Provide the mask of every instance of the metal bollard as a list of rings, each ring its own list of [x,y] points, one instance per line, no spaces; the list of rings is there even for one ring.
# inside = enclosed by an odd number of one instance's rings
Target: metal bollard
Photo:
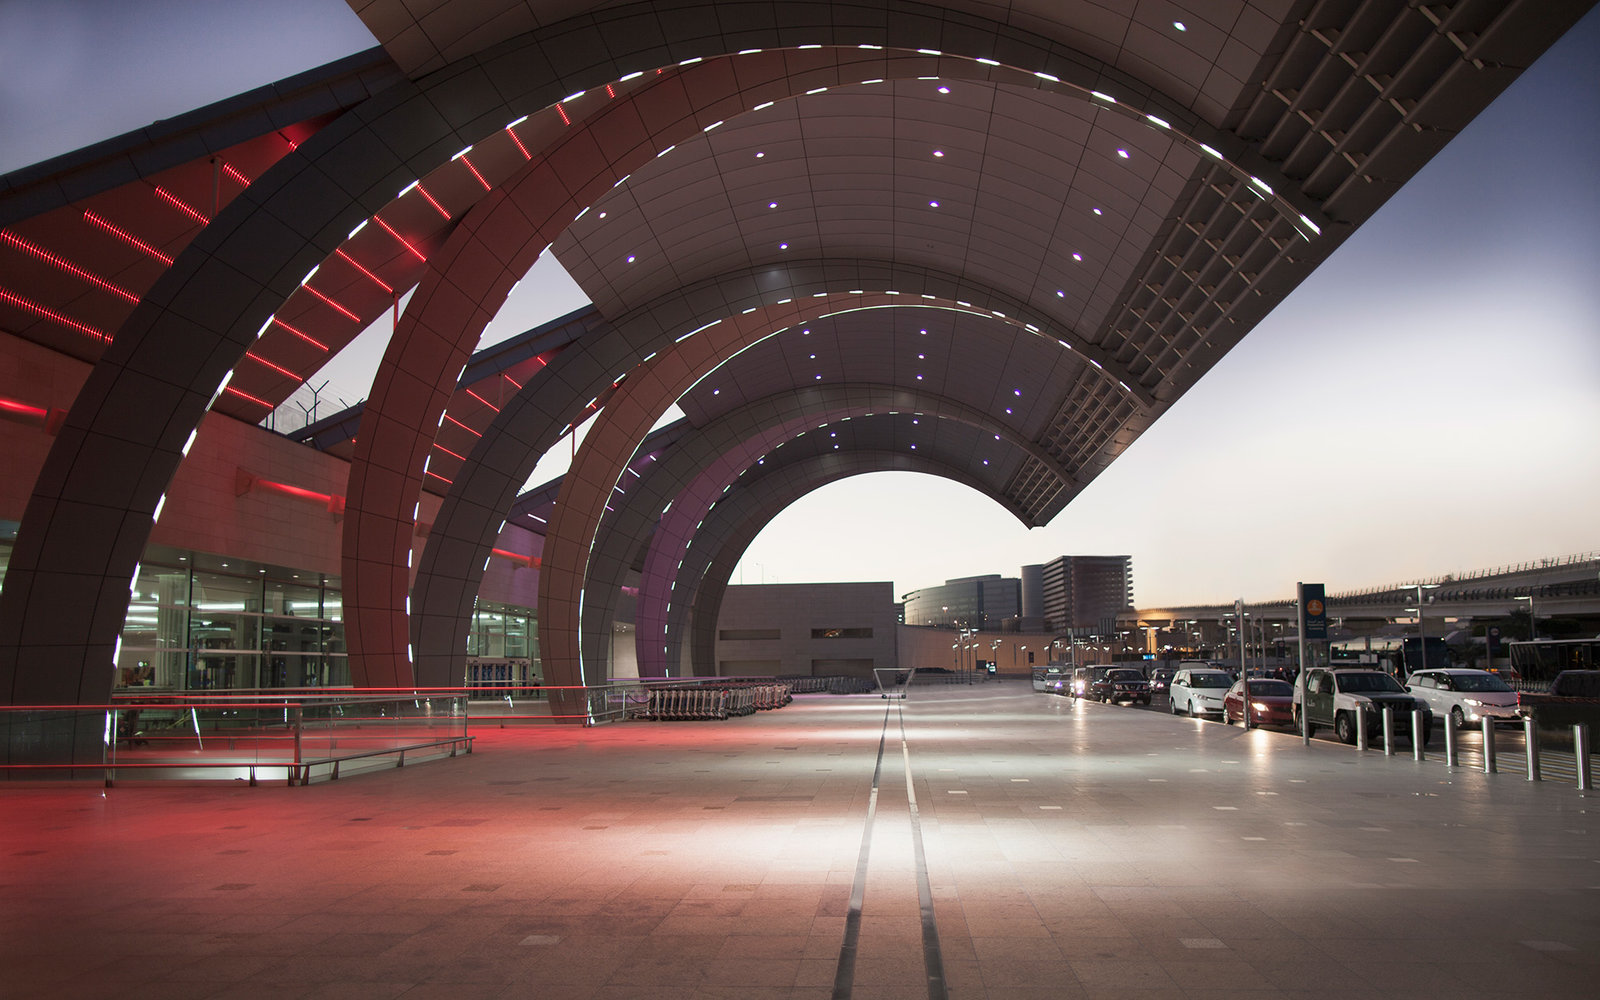
[[[1364,709],[1358,707],[1355,712],[1356,724],[1356,743],[1358,750],[1364,751],[1368,748],[1368,744],[1366,728],[1366,713]]]
[[[1524,719],[1527,774],[1527,781],[1541,781],[1542,777],[1537,728],[1535,720],[1531,718]]]
[[[1394,726],[1394,709],[1392,705],[1385,705],[1382,710],[1383,746],[1384,756],[1394,756],[1394,741],[1395,737]]]
[[[1411,737],[1413,752],[1413,760],[1422,761],[1426,758],[1424,712],[1420,709],[1414,709],[1411,718]]]
[[[1484,764],[1484,773],[1488,774],[1497,773],[1496,751],[1494,737],[1494,722],[1492,716],[1484,715],[1482,721]]]
[[[1573,725],[1574,748],[1577,778],[1577,787],[1579,791],[1589,790],[1592,786],[1589,753],[1589,730],[1587,724],[1579,723]]]
[[[1452,719],[1447,715],[1445,719],[1444,729],[1445,743],[1445,763],[1447,767],[1453,768],[1459,765],[1456,728]]]

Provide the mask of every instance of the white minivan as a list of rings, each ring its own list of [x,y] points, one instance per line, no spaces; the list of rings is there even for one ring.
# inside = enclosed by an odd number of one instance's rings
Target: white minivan
[[[1234,679],[1227,671],[1210,667],[1180,669],[1174,676],[1169,688],[1169,700],[1172,714],[1205,715],[1222,715],[1224,698]]]
[[[1411,694],[1427,702],[1436,717],[1448,717],[1450,724],[1456,728],[1479,724],[1485,715],[1499,721],[1518,721],[1518,693],[1496,675],[1482,670],[1463,668],[1417,670],[1408,677],[1406,687]]]

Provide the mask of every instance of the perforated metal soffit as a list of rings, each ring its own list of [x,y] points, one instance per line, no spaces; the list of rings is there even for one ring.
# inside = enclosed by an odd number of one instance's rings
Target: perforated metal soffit
[[[574,224],[552,249],[597,304],[600,323],[665,294],[734,273],[802,278],[849,272],[880,292],[906,281],[941,293],[918,307],[820,316],[730,360],[682,403],[696,425],[755,397],[809,384],[870,383],[929,389],[985,412],[1040,453],[1009,468],[999,493],[1042,524],[1112,460],[1583,11],[1588,0],[1471,0],[1423,5],[1351,0],[1105,4],[1055,1],[921,4],[861,0],[851,14],[868,20],[924,14],[948,37],[968,13],[1051,41],[1119,99],[1113,103],[1006,63],[1003,28],[992,61],[897,52],[927,61],[929,78],[869,82],[891,52],[791,49],[785,63],[833,81],[824,89],[737,114],[637,171]],[[414,79],[517,34],[618,4],[492,0],[351,0],[394,63],[369,53],[210,110],[213,118],[84,158],[70,169],[19,171],[0,188],[1,263],[23,292],[0,301],[0,322],[19,335],[92,362],[137,300],[206,221],[308,133],[392,83],[398,67]],[[474,149],[470,168],[452,161],[426,176],[427,200],[403,197],[385,209],[378,225],[356,233],[274,317],[215,407],[253,422],[412,284],[432,249],[492,180],[524,161],[506,132]],[[495,400],[480,385],[453,400],[435,461],[466,451]],[[661,17],[694,17],[735,38],[742,11],[771,4],[634,4]],[[496,394],[514,388],[543,360],[535,352],[493,375]],[[524,136],[556,134],[565,126],[556,107],[522,125]],[[168,155],[180,140],[207,150],[191,162]],[[616,94],[641,94],[657,77],[617,83]],[[737,74],[739,52],[722,57]]]

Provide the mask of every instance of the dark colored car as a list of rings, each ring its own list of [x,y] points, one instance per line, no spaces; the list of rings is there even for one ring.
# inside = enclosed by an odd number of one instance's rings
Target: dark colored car
[[[1293,708],[1293,688],[1286,680],[1252,677],[1249,682],[1250,694],[1250,721],[1252,726],[1290,726],[1294,725]],[[1230,724],[1243,719],[1243,681],[1236,681],[1224,697],[1223,708],[1224,722]]]
[[[1151,700],[1150,685],[1140,670],[1132,668],[1113,668],[1091,682],[1087,697],[1109,703],[1124,701],[1149,705]]]
[[[1168,667],[1160,667],[1152,670],[1149,677],[1152,694],[1163,694],[1168,690],[1171,680],[1176,672],[1174,668]]]

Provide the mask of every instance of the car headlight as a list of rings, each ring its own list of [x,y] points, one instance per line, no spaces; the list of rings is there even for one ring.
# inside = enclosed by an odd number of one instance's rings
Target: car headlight
[[[1462,700],[1465,705],[1476,707],[1480,706],[1484,704],[1482,701],[1475,699],[1467,698]]]
[[[1258,712],[1268,712],[1269,706],[1264,703],[1256,702],[1252,702],[1251,707]]]

